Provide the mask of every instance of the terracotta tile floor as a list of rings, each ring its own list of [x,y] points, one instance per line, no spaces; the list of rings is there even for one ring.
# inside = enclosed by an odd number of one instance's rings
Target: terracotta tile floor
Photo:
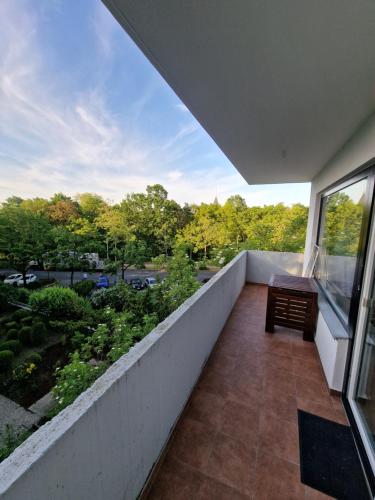
[[[269,334],[264,331],[267,287],[260,285],[246,285],[239,298],[198,383],[177,428],[167,454],[148,495],[149,499],[177,500],[266,499],[322,499],[328,497],[302,484],[300,480],[297,407],[342,423],[347,423],[340,399],[330,395],[323,376],[315,344],[303,341],[301,333],[283,328],[276,328],[274,334]]]

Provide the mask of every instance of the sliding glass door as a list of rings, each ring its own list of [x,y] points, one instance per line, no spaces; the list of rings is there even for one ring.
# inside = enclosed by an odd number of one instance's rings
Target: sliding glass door
[[[354,338],[346,395],[346,399],[353,429],[357,438],[357,442],[361,451],[364,464],[367,468],[367,477],[374,482],[375,468],[375,265],[374,261],[375,249],[375,221],[373,217],[367,254],[366,264],[356,331]]]
[[[368,312],[363,334],[361,350],[358,367],[357,381],[354,396],[354,400],[363,425],[363,430],[366,434],[368,442],[374,454],[375,448],[375,283],[373,277],[372,281],[370,297],[364,301],[368,301]]]
[[[375,490],[375,363],[375,233],[375,220],[373,208],[374,177],[372,169],[367,178],[368,183],[367,210],[369,217],[367,235],[361,234],[366,241],[362,246],[364,251],[363,268],[358,284],[357,318],[353,325],[350,337],[351,349],[347,373],[344,400],[357,444],[366,471],[366,475],[373,491]]]
[[[373,163],[358,173],[322,193],[319,226],[316,244],[319,248],[318,256],[314,270],[314,276],[320,290],[335,312],[348,334],[349,349],[343,399],[371,489],[375,492],[375,302],[375,221],[373,206],[375,175],[375,167]]]

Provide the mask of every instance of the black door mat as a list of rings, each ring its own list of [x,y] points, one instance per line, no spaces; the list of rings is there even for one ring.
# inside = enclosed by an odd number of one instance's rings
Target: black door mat
[[[352,434],[349,427],[300,410],[298,411],[301,475],[301,481],[305,484],[337,499],[344,500],[368,500],[370,497]]]

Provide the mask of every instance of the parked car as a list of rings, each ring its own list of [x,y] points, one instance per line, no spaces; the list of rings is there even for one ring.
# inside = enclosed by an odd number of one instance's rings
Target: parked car
[[[37,281],[37,276],[33,274],[26,274],[26,285],[28,285]],[[21,278],[17,281],[17,286],[24,286],[24,281],[22,276],[21,274]]]
[[[22,274],[12,274],[5,278],[4,281],[5,284],[14,285],[16,286],[18,281],[18,280],[22,279]]]
[[[104,276],[99,276],[99,277],[96,282],[96,288],[100,289],[103,288],[109,288],[109,280],[107,276],[103,275]]]
[[[145,287],[149,287],[151,288],[157,285],[157,280],[153,277],[148,277],[144,279],[144,285]]]
[[[144,285],[141,279],[139,278],[130,278],[128,282],[131,287],[136,290],[142,290],[144,287]]]

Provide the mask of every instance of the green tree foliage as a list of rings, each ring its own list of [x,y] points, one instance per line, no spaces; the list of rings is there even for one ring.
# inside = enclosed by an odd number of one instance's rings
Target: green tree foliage
[[[180,246],[175,249],[174,255],[167,265],[168,274],[163,284],[166,290],[165,294],[165,298],[172,311],[181,304],[197,290],[200,285],[196,278],[196,273],[194,269],[194,263],[189,258],[184,247]]]
[[[8,198],[0,209],[0,258],[6,259],[19,271],[25,273],[30,261],[37,261],[47,269],[70,270],[72,284],[75,271],[89,269],[90,265],[85,253],[97,253],[101,259],[106,261],[109,269],[114,272],[121,270],[123,278],[129,266],[142,267],[145,262],[162,254],[168,261],[176,243],[185,245],[191,258],[202,263],[203,268],[209,258],[214,262],[226,262],[228,257],[243,248],[265,250],[303,252],[308,209],[300,204],[289,206],[282,204],[259,207],[248,207],[245,200],[239,195],[232,196],[221,206],[218,201],[182,207],[176,202],[168,198],[168,192],[159,184],[147,186],[146,192],[127,194],[120,203],[111,205],[95,194],[87,193],[77,194],[74,200],[59,192],[48,200],[42,198],[24,199],[17,197]],[[330,200],[328,224],[338,225],[348,238],[344,251],[350,254],[356,245],[351,239],[351,227],[359,223],[358,208],[349,199],[340,198],[337,202]],[[327,241],[328,248],[338,245],[337,241]],[[344,215],[348,217],[344,224]]]
[[[0,254],[16,269],[23,274],[24,279],[24,283],[26,283],[25,275],[29,267],[30,261],[36,260],[42,262],[44,253],[51,247],[51,225],[45,216],[33,212],[24,208],[20,205],[4,205],[0,211]]]
[[[83,193],[76,196],[76,197],[82,216],[91,222],[94,222],[108,206],[106,202],[98,195],[91,193]]]

